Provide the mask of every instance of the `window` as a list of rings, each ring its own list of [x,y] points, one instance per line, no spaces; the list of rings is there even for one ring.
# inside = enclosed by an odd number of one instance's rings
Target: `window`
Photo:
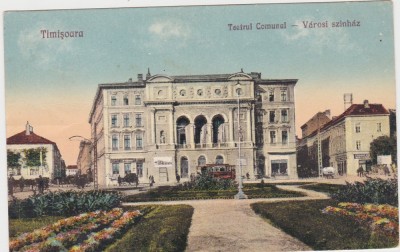
[[[124,119],[123,117],[124,122],[123,120],[124,127],[129,127],[130,125],[130,119],[129,114],[124,114]]]
[[[198,159],[198,163],[199,167],[201,165],[206,165],[206,158],[204,156],[200,156]]]
[[[286,90],[281,90],[281,101],[286,101],[287,99],[287,95]]]
[[[284,110],[281,110],[281,118],[282,122],[288,122],[288,112],[285,108]]]
[[[141,150],[143,147],[143,141],[142,136],[141,134],[137,134],[136,137],[136,148],[137,150]]]
[[[270,131],[270,142],[271,144],[276,143],[276,132],[274,131]]]
[[[222,156],[220,155],[219,154],[216,158],[215,164],[224,164],[224,160]]]
[[[117,100],[115,96],[112,96],[111,99],[111,105],[114,106],[116,105]]]
[[[262,123],[263,121],[263,112],[261,111],[257,113],[256,122],[258,123]]]
[[[112,174],[114,175],[115,174],[119,174],[119,164],[117,163],[113,163],[112,166]]]
[[[136,114],[135,118],[136,122],[136,127],[141,127],[142,125],[142,114]]]
[[[124,96],[123,103],[125,105],[129,105],[129,100],[128,96]]]
[[[360,133],[361,132],[361,128],[360,123],[357,123],[355,127],[355,131],[356,133]]]
[[[114,150],[118,150],[118,137],[117,135],[113,135],[112,138],[112,149]]]
[[[131,148],[131,140],[129,135],[124,135],[124,149],[126,150],[130,150]]]
[[[124,170],[125,174],[127,174],[131,173],[131,163],[125,163],[124,166]]]
[[[269,121],[270,123],[274,123],[275,121],[275,111],[270,111],[269,116]]]
[[[269,95],[269,101],[272,102],[274,101],[274,91],[272,90],[270,90]]]
[[[117,127],[118,126],[118,122],[117,115],[115,114],[113,115],[111,115],[111,127]]]
[[[382,124],[381,123],[377,123],[377,132],[381,132],[382,130]]]
[[[135,105],[141,105],[141,96],[140,95],[136,95],[135,98]]]
[[[361,150],[361,141],[356,141],[356,150]]]
[[[136,164],[137,176],[139,177],[143,177],[143,163],[139,162],[137,163]]]
[[[288,142],[288,132],[286,131],[282,131],[282,144],[287,144]]]

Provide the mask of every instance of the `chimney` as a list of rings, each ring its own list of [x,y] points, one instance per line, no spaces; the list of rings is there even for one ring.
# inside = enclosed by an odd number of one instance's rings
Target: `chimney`
[[[33,128],[30,126],[28,121],[27,120],[26,127],[26,135],[30,135],[31,131]]]
[[[143,80],[143,74],[138,74],[138,82],[142,82]]]
[[[364,108],[369,108],[369,104],[368,100],[364,100]]]

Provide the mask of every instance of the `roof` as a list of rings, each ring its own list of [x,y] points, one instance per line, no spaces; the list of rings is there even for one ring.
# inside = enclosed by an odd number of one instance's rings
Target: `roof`
[[[65,168],[68,169],[78,169],[77,165],[69,165]]]
[[[29,135],[26,135],[26,131],[25,130],[12,136],[8,138],[7,137],[6,144],[9,145],[19,145],[38,144],[49,144],[53,145],[55,149],[59,152],[59,151],[58,147],[56,143],[47,139],[36,134],[31,131]]]
[[[334,125],[342,121],[347,117],[366,116],[385,115],[389,115],[389,111],[381,104],[368,104],[367,108],[364,104],[352,104],[348,109],[338,116],[333,118],[332,120],[323,125],[323,127],[319,130],[325,130]],[[309,134],[309,136],[315,135],[317,133],[318,129],[313,132],[314,133]]]
[[[12,136],[8,138],[7,139],[6,141],[7,145],[20,144],[18,145],[25,144],[49,144],[56,145],[56,143],[38,135],[32,132],[31,131],[29,135],[27,135],[25,130]]]

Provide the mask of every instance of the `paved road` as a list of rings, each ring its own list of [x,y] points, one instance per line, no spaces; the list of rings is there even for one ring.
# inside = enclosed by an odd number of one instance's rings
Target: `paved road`
[[[266,202],[289,201],[300,200],[323,199],[329,198],[324,194],[299,188],[296,186],[277,186],[283,189],[288,190],[301,191],[306,193],[307,197],[289,198],[263,199],[233,200],[235,199],[218,200],[169,201],[155,203],[168,205],[179,204],[187,204],[194,207],[194,213],[192,219],[192,223],[189,231],[187,251],[290,251],[298,251],[311,250],[311,248],[277,228],[273,226],[254,213],[250,206],[251,203],[258,202]],[[123,205],[132,205],[155,204],[153,203],[127,203]]]

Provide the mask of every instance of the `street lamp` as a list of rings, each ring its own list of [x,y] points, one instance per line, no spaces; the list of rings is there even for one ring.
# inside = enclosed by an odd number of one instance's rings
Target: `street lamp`
[[[233,197],[236,199],[247,199],[247,195],[245,195],[242,189],[243,189],[243,183],[242,168],[241,149],[241,136],[242,132],[240,124],[240,96],[242,93],[241,85],[238,80],[235,88],[237,96],[237,102],[238,106],[237,111],[237,115],[238,135],[238,152],[239,160],[238,158],[239,166],[239,178],[238,193]]]
[[[69,137],[69,140],[71,140],[74,138],[81,138],[90,143],[93,147],[93,174],[94,190],[98,190],[98,179],[97,162],[97,142],[95,137],[93,141],[92,141],[84,137],[79,135],[77,135]]]

